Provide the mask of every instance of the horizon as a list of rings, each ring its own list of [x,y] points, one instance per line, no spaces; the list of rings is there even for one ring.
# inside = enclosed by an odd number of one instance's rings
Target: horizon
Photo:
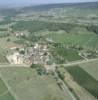
[[[11,1],[6,0],[2,0],[1,2],[0,0],[0,5],[1,9],[3,6],[3,8],[6,7],[10,8],[8,7],[21,7],[33,5],[37,5],[48,4],[53,4],[66,3],[79,3],[92,2],[98,2],[98,0],[81,0],[83,1],[79,0],[59,0],[61,1],[57,0],[46,0],[48,1],[44,0],[35,1],[29,0],[21,0],[21,2],[18,0],[9,0]]]

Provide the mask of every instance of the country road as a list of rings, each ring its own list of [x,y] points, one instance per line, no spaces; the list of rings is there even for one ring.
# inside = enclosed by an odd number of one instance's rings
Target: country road
[[[60,82],[62,83],[62,88],[64,92],[64,93],[68,93],[72,99],[73,100],[77,100],[77,99],[73,94],[68,88],[64,82],[62,82],[64,81],[60,79],[56,71],[54,71],[56,77],[58,77]]]
[[[61,64],[49,65],[54,67],[55,66],[59,67],[60,66],[64,66],[64,67],[77,65],[80,64],[89,63],[90,62],[97,61],[98,59],[98,58],[94,59],[83,60],[71,62],[69,62],[65,64]],[[24,67],[29,68],[30,66],[31,65],[21,64],[0,64],[0,68],[1,68],[5,67],[3,68],[10,67]]]
[[[7,68],[11,67],[15,67],[19,68],[22,67],[29,68],[30,66],[31,65],[21,64],[0,64],[0,68],[5,68],[9,67]]]
[[[78,61],[71,62],[64,64],[58,64],[56,65],[57,67],[62,66],[67,67],[68,66],[72,66],[80,64],[89,63],[90,62],[97,61],[98,59],[98,58],[94,59],[91,59]]]

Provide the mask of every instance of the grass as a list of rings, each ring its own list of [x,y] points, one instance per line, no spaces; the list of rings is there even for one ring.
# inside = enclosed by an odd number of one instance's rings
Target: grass
[[[7,63],[8,62],[5,56],[1,53],[0,54],[0,63]]]
[[[0,77],[0,94],[1,94],[8,90],[7,88],[1,79]]]
[[[2,96],[0,96],[0,100],[15,100],[13,96],[8,92],[8,93]]]
[[[69,61],[73,61],[82,59],[78,54],[78,52],[76,50],[72,49],[67,49],[69,50],[65,51],[66,53],[65,54],[65,58]]]
[[[18,96],[20,100],[72,100],[68,93],[66,91],[66,94],[59,88],[55,80],[51,75],[43,76],[43,75],[41,76],[40,77],[34,69],[24,68],[10,68],[10,69],[8,68],[4,69],[6,68],[2,68],[1,67],[0,72],[5,80],[7,81],[9,85],[17,96]]]
[[[64,58],[64,59],[68,61],[72,61],[81,60],[83,58],[79,56],[77,50],[71,48],[67,49],[65,48],[57,47],[57,49],[56,47],[54,51],[56,51],[57,55],[59,55]]]
[[[98,81],[97,81],[90,75],[88,73],[78,66],[74,66],[72,67],[68,67],[66,68],[67,70],[72,76],[76,82],[88,91],[93,95],[93,96],[98,97]]]
[[[80,34],[76,34],[77,32],[78,31],[74,32],[74,30],[72,34],[72,32],[70,33],[64,33],[60,34],[54,33],[52,32],[45,36],[47,38],[51,39],[57,43],[61,43],[70,44],[83,46],[90,47],[92,48],[97,46],[98,42],[98,35],[94,34],[96,33],[87,32],[89,31],[85,32],[82,33],[82,31],[78,32]]]
[[[7,53],[6,49],[4,49],[0,48],[0,63],[8,63],[7,59],[6,58],[6,53]]]
[[[8,90],[8,89],[5,85],[1,78],[0,79],[0,100],[16,100],[14,98]]]

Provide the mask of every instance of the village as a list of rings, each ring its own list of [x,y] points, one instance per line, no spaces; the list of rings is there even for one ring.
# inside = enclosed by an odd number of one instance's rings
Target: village
[[[31,47],[21,47],[19,48],[15,47],[11,48],[12,53],[11,51],[11,53],[7,55],[7,58],[11,65],[12,64],[29,64],[27,65],[36,64],[40,64],[44,65],[45,64],[49,61],[50,53],[48,51],[48,46],[45,44],[34,43],[34,45],[33,43]]]

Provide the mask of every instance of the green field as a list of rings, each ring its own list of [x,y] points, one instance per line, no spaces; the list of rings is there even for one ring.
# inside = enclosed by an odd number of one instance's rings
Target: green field
[[[59,34],[51,32],[51,34],[50,32],[47,36],[46,34],[46,38],[48,38],[56,42],[57,43],[63,43],[68,44],[79,45],[85,47],[91,47],[92,48],[97,46],[98,44],[98,35],[94,34],[96,33],[91,34],[93,33],[88,34],[88,32],[84,33],[78,34],[74,34],[74,31],[73,34],[69,33],[65,33]],[[77,31],[75,32],[77,33]]]
[[[62,56],[64,60],[69,61],[74,61],[84,59],[78,55],[78,51],[75,49],[69,48],[69,49],[61,47],[55,47],[54,49],[54,53],[53,57],[56,58],[57,58],[57,55],[61,56],[61,58]]]
[[[98,81],[98,61],[93,61],[95,62],[92,62],[84,64],[80,64],[81,69],[82,68],[87,72],[94,78]]]
[[[7,88],[1,79],[0,80],[0,94],[1,94],[9,89],[7,89]]]
[[[8,62],[5,56],[1,53],[0,54],[0,63],[7,63]]]
[[[57,84],[55,79],[50,75],[45,76],[41,75],[43,76],[38,75],[36,71],[28,68],[5,68],[7,69],[3,68],[0,68],[0,72],[5,80],[7,81],[9,85],[16,95],[17,97],[18,95],[19,100],[72,100],[68,93],[66,91],[66,94],[61,90]]]
[[[13,96],[11,94],[8,89],[5,85],[1,78],[0,79],[0,100],[15,100]]]
[[[0,49],[0,63],[8,63],[7,59],[6,58],[6,50],[1,48]]]
[[[81,68],[78,66],[71,66],[73,67],[68,67],[66,68],[68,72],[72,75],[73,79],[81,86],[91,93],[93,96],[98,97],[98,81],[96,80],[89,74]]]

